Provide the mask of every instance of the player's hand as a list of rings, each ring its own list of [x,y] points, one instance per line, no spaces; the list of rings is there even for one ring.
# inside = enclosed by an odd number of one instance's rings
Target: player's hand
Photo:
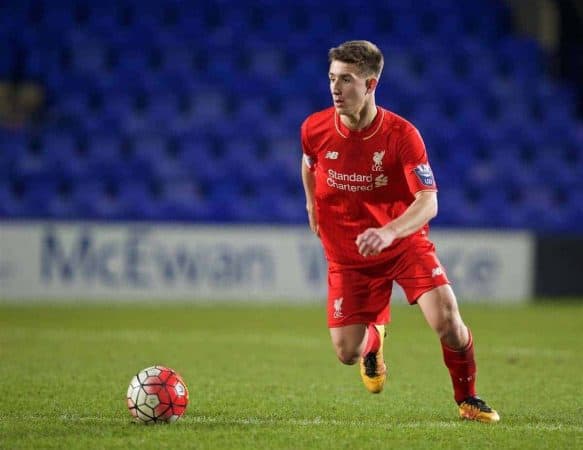
[[[316,236],[320,237],[318,224],[317,219],[316,208],[313,206],[308,206],[307,209],[308,216],[309,222],[309,226],[311,230]]]
[[[391,228],[384,228],[370,228],[358,235],[355,242],[358,247],[358,251],[364,257],[377,255],[383,250],[392,244],[396,237],[396,232]]]

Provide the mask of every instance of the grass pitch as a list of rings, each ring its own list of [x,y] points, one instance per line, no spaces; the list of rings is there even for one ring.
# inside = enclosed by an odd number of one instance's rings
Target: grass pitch
[[[501,414],[502,420],[495,426],[459,421],[448,375],[442,362],[440,346],[416,307],[395,306],[385,353],[389,366],[389,382],[381,395],[368,395],[360,381],[357,367],[345,367],[336,361],[328,336],[323,306],[206,306],[135,304],[120,306],[77,305],[31,306],[0,305],[0,448],[128,448],[289,449],[348,448],[583,448],[583,405],[580,395],[583,369],[583,301],[502,308],[462,305],[463,318],[472,328],[476,343],[479,393]],[[139,369],[156,364],[168,365],[182,374],[190,390],[190,404],[185,416],[177,424],[148,427],[131,423],[124,396],[130,379]]]

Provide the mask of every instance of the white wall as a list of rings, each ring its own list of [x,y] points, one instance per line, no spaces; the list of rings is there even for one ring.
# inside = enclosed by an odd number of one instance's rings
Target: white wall
[[[262,227],[186,226],[162,224],[114,224],[34,222],[0,222],[0,299],[44,300],[61,299],[129,300],[134,299],[276,301],[322,301],[326,295],[326,266],[318,240],[304,227]],[[449,275],[460,301],[500,300],[516,302],[532,296],[532,277],[533,237],[525,233],[438,231],[431,232],[439,256]],[[397,290],[396,297],[402,298],[402,292]]]

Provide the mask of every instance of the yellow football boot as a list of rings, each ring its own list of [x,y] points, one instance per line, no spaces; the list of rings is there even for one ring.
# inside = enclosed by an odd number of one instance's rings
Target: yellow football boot
[[[460,418],[467,420],[473,420],[485,423],[495,423],[499,421],[500,417],[498,413],[487,405],[483,400],[478,397],[469,397],[459,404],[459,412]]]
[[[387,375],[387,369],[385,364],[383,355],[384,339],[386,335],[384,325],[375,325],[380,337],[380,347],[376,353],[371,352],[360,359],[360,375],[367,390],[372,393],[379,393],[383,390]]]

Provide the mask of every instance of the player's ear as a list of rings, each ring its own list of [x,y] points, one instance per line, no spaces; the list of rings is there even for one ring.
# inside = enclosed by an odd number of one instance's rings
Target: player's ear
[[[366,84],[367,86],[367,93],[372,93],[375,89],[378,83],[378,80],[374,78],[370,78],[367,82]]]

